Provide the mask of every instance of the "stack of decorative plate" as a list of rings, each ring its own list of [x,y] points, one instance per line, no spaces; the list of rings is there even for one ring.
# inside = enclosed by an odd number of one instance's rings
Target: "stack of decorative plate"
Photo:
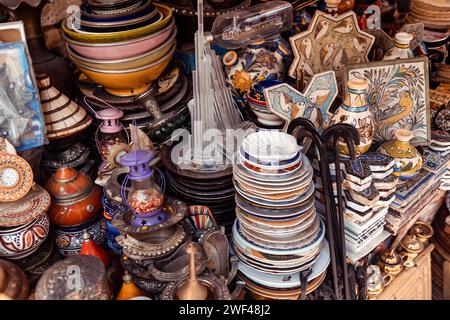
[[[317,288],[323,280],[329,261],[328,245],[324,239],[325,229],[323,223],[316,214],[314,203],[314,184],[312,180],[313,170],[307,158],[302,152],[294,137],[285,133],[273,131],[262,131],[248,135],[240,147],[237,161],[233,169],[233,180],[236,191],[236,221],[233,227],[233,249],[240,260],[239,265],[241,276],[249,290],[256,294],[269,298],[279,299],[298,298],[301,293],[300,274],[305,274],[304,293],[308,293]]]
[[[234,200],[235,194],[232,182],[232,170],[231,166],[225,166],[217,170],[203,171],[181,168],[177,163],[178,159],[172,159],[172,152],[174,144],[170,146],[163,145],[161,149],[161,159],[164,166],[170,192],[177,198],[182,200],[189,205],[201,205],[209,207],[217,224],[225,226],[226,230],[230,232],[235,216],[234,212],[235,206]]]
[[[64,20],[62,24],[67,43],[66,50],[71,61],[80,69],[83,74],[96,83],[102,85],[108,93],[119,96],[131,96],[146,92],[153,81],[159,77],[170,61],[176,46],[176,28],[170,7],[159,4],[154,4],[149,0],[124,0],[120,1],[106,0],[88,0],[83,4],[79,18],[75,15]]]
[[[450,2],[447,0],[411,0],[410,11],[407,16],[407,23],[423,23],[425,27],[431,29],[444,30],[448,30],[450,23]]]

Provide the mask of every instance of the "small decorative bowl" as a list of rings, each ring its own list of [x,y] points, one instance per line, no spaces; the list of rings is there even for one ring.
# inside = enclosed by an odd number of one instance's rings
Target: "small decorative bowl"
[[[50,222],[47,214],[44,213],[32,221],[20,226],[11,228],[0,228],[0,258],[15,259],[20,259],[29,256],[38,249],[48,236],[50,227]]]
[[[67,18],[62,21],[61,25],[63,30],[68,37],[77,41],[83,42],[94,43],[98,43],[117,42],[134,39],[148,35],[156,32],[164,28],[170,21],[172,17],[172,9],[168,6],[160,4],[154,4],[157,9],[163,14],[163,19],[155,23],[145,26],[138,28],[125,31],[114,32],[108,33],[82,33],[71,30],[67,27]]]
[[[169,63],[175,50],[175,46],[173,46],[171,50],[164,56],[160,59],[150,64],[138,68],[127,70],[103,70],[78,66],[78,67],[85,75],[96,83],[102,85],[107,92],[113,95],[120,96],[129,96],[143,93],[149,89],[152,82],[161,75]]]
[[[61,255],[65,257],[73,256],[78,255],[82,245],[82,236],[85,229],[91,234],[91,238],[99,245],[103,245],[105,239],[106,231],[105,219],[103,219],[101,213],[93,219],[81,225],[72,227],[62,227],[54,226],[54,231],[56,236],[55,241],[56,247]]]
[[[92,68],[102,70],[127,70],[141,67],[152,63],[160,59],[170,51],[175,44],[176,29],[175,27],[170,37],[166,41],[156,48],[147,52],[127,58],[110,60],[86,58],[76,53],[71,49],[70,45],[66,45],[66,51],[70,60],[76,65],[88,68]]]
[[[269,110],[267,106],[266,102],[254,99],[247,95],[246,97],[248,104],[250,108],[255,114],[257,117],[259,122],[265,125],[274,126],[280,125],[284,123],[284,120],[280,118]]]
[[[73,50],[78,54],[84,57],[92,59],[105,60],[124,59],[140,55],[157,48],[169,38],[175,27],[175,19],[172,19],[169,25],[159,31],[146,36],[141,37],[134,39],[117,42],[103,43],[88,43],[76,41],[71,39],[65,35],[64,36],[66,41]]]

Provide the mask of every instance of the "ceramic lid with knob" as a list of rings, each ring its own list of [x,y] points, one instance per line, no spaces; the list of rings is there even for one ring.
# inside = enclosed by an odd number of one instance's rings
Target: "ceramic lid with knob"
[[[55,201],[61,200],[65,200],[80,197],[90,192],[93,186],[91,179],[86,173],[80,172],[73,168],[65,167],[57,169],[53,176],[47,181],[46,188],[51,195]]]
[[[396,43],[406,47],[407,49],[409,46],[410,42],[413,38],[413,37],[410,33],[404,32],[400,32],[395,34],[395,39]]]
[[[434,231],[431,225],[421,221],[417,221],[410,230],[409,233],[417,236],[420,240],[424,241],[430,238],[434,235]]]
[[[405,235],[401,242],[401,246],[406,250],[413,253],[417,253],[421,252],[424,248],[424,246],[422,242],[414,235]]]
[[[414,137],[413,133],[409,130],[405,129],[398,129],[396,130],[395,130],[394,134],[397,140],[398,140],[402,142],[408,142]]]
[[[99,128],[100,132],[105,133],[116,133],[121,131],[122,130],[122,126],[119,121],[119,119],[123,117],[124,113],[122,111],[115,109],[110,108],[106,108],[95,113],[97,119],[103,120],[103,122],[100,126]]]

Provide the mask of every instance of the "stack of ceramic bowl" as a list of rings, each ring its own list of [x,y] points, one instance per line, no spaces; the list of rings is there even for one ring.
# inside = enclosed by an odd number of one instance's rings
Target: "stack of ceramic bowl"
[[[90,233],[92,239],[98,244],[103,244],[105,236],[105,227],[101,212],[101,192],[99,187],[93,183],[89,175],[71,168],[64,167],[57,170],[46,183],[46,188],[52,197],[52,202],[49,213],[50,221],[54,227],[53,229],[56,235],[55,243],[60,254],[65,257],[79,254],[82,244],[82,235],[85,230]]]
[[[265,100],[264,89],[281,83],[281,81],[275,80],[264,80],[255,85],[253,85],[251,89],[245,97],[247,101],[248,105],[252,112],[256,115],[257,119],[257,125],[260,124],[264,126],[270,126],[277,127],[283,125],[284,121],[276,115],[270,111]]]
[[[82,7],[79,17],[72,16],[63,21],[62,25],[67,43],[66,50],[71,61],[80,69],[83,74],[96,83],[102,85],[108,93],[119,96],[128,96],[140,94],[148,90],[151,84],[164,70],[170,61],[176,47],[176,29],[171,8],[160,4],[154,4],[149,0],[134,0],[110,1],[88,0]]]
[[[2,258],[15,260],[30,256],[40,248],[46,239],[49,233],[50,224],[47,212],[50,205],[50,195],[41,187],[33,182],[33,172],[30,166],[26,160],[16,155],[14,149],[11,144],[5,140],[0,140],[0,260]],[[0,281],[2,277],[0,273]]]
[[[322,283],[330,259],[328,245],[324,239],[325,229],[323,223],[316,214],[314,203],[314,195],[313,170],[308,160],[299,147],[294,137],[285,133],[273,131],[255,132],[246,137],[240,147],[237,162],[234,166],[233,179],[236,191],[236,212],[237,220],[233,227],[233,248],[240,261],[239,266],[240,276],[245,282],[248,289],[258,296],[277,299],[297,299],[302,292],[300,274],[309,274],[304,285],[305,294],[312,292]]]
[[[411,0],[410,11],[407,16],[406,21],[409,23],[423,23],[425,27],[429,29],[442,30],[448,30],[450,23],[450,2],[447,0]]]

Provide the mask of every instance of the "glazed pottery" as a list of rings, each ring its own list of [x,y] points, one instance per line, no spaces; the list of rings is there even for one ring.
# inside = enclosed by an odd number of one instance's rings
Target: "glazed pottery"
[[[78,66],[97,69],[100,70],[125,70],[138,68],[152,63],[160,59],[170,51],[175,44],[175,39],[177,30],[175,26],[172,33],[166,41],[154,49],[150,50],[138,55],[134,55],[130,57],[126,58],[109,60],[104,58],[99,59],[95,58],[94,59],[86,58],[76,53],[71,49],[70,45],[66,45],[66,51],[72,62]]]
[[[24,197],[30,190],[33,184],[33,172],[31,167],[25,159],[17,155],[5,153],[0,153],[0,202],[11,202],[16,201]]]
[[[369,265],[367,268],[367,293],[370,299],[372,299],[379,295],[383,290],[385,286],[389,285],[393,278],[393,276],[389,274],[382,274],[380,268],[376,265]]]
[[[108,284],[107,275],[103,263],[95,257],[91,256],[73,256],[56,263],[45,272],[37,284],[35,296],[37,300],[109,300],[111,297],[110,289]]]
[[[336,111],[333,115],[330,122],[329,127],[335,124],[342,123],[350,124],[357,129],[360,137],[360,144],[355,147],[355,153],[360,154],[366,152],[370,148],[375,130],[375,124],[373,115],[369,109],[369,107],[366,103],[365,96],[365,91],[367,88],[367,81],[358,79],[352,79],[347,82],[348,92],[343,103]],[[344,142],[339,142],[339,148],[341,153],[346,155],[350,154]]]
[[[382,272],[393,275],[394,276],[400,273],[403,269],[403,261],[400,255],[396,252],[387,250],[381,254],[379,260],[378,265],[380,268]]]
[[[8,299],[15,300],[26,300],[28,296],[29,292],[29,283],[25,274],[17,265],[11,262],[4,260],[0,260],[0,295],[4,295],[4,298],[0,298],[0,300]]]
[[[249,44],[247,48],[238,53],[234,51],[227,52],[223,57],[223,62],[226,67],[225,69],[228,83],[235,88],[238,93],[243,94],[247,93],[253,85],[263,80],[276,79],[283,79],[285,72],[285,67],[284,60],[289,54],[288,49],[280,42],[278,48],[273,52],[267,48],[264,40]]]
[[[20,259],[30,255],[37,250],[47,237],[49,233],[50,225],[49,219],[46,213],[44,213],[37,218],[23,225],[11,228],[0,228],[0,257],[10,259]]]
[[[36,219],[47,211],[50,206],[50,194],[37,184],[35,184],[24,198],[13,202],[0,202],[0,227],[11,227],[24,225],[32,220]]]
[[[72,168],[64,167],[57,170],[53,176],[47,181],[46,186],[47,191],[49,192],[53,199],[49,214],[52,224],[65,227],[70,226],[76,226],[84,223],[94,218],[101,208],[101,191],[99,187],[93,184],[90,177],[86,174]]]
[[[96,83],[102,85],[107,92],[113,95],[120,96],[128,96],[135,95],[146,92],[149,88],[152,82],[158,78],[163,72],[169,63],[175,50],[175,46],[173,46],[168,53],[160,59],[147,65],[137,68],[126,70],[102,70],[95,68],[89,68],[78,65],[78,67],[85,75]]]
[[[94,256],[98,258],[102,261],[107,269],[111,262],[108,252],[97,244],[96,242],[91,239],[92,237],[90,233],[86,230],[83,233],[82,238],[83,240],[81,249],[79,254],[82,255],[89,255]]]
[[[113,7],[107,8],[108,10],[95,12],[96,5],[89,2],[84,2],[81,8],[82,10],[80,11],[82,18],[82,20],[94,22],[125,21],[131,18],[139,17],[145,14],[146,10],[151,6],[151,0],[145,0],[140,6],[136,6],[136,3],[123,10],[114,11]]]
[[[160,4],[155,4],[155,6],[163,15],[163,19],[155,23],[149,24],[149,25],[130,30],[106,33],[82,33],[71,30],[67,27],[67,19],[63,20],[61,24],[63,30],[69,38],[73,39],[80,42],[95,43],[102,43],[119,42],[134,39],[145,36],[158,31],[162,29],[170,23],[172,16],[172,10],[170,7]]]
[[[404,129],[397,129],[395,132],[396,139],[393,141],[387,142],[379,147],[378,152],[388,155],[394,158],[398,161],[399,169],[396,174],[400,176],[400,179],[405,180],[410,179],[418,173],[422,167],[423,163],[422,157],[416,148],[410,145],[409,142],[413,137],[413,135],[411,131]]]
[[[254,112],[257,117],[259,122],[265,125],[276,126],[281,124],[285,121],[270,111],[264,97],[263,89],[280,83],[280,81],[274,80],[264,80],[260,82],[253,85],[251,91],[246,94],[245,97],[251,110]]]
[[[116,300],[129,300],[138,297],[144,296],[144,292],[141,290],[133,283],[131,275],[126,271],[125,272],[122,278],[123,282],[122,286],[116,298]]]
[[[64,227],[56,226],[52,229],[55,234],[55,241],[56,247],[58,251],[63,257],[73,256],[79,254],[82,247],[83,241],[83,234],[86,230],[91,236],[92,240],[96,242],[98,245],[102,245],[105,239],[106,229],[105,225],[105,221],[100,214],[92,219],[83,224],[73,227]]]
[[[412,58],[415,56],[414,55],[410,49],[410,43],[414,37],[410,34],[405,32],[400,32],[395,34],[395,46],[386,52],[383,58],[383,61],[389,60],[402,59]]]
[[[400,243],[401,247],[400,256],[402,257],[404,264],[405,267],[410,268],[415,266],[415,262],[414,260],[418,255],[418,254],[424,250],[424,244],[419,240],[417,236],[413,235],[405,235]]]
[[[432,226],[429,224],[421,221],[417,221],[409,231],[409,234],[413,234],[414,235],[425,245],[427,244],[429,239],[434,235],[434,231]]]
[[[167,40],[171,34],[174,34],[175,24],[175,20],[173,18],[171,23],[162,30],[140,38],[118,42],[104,43],[91,43],[79,42],[66,37],[65,38],[70,48],[82,57],[99,60],[113,60],[130,58],[132,57],[141,55],[157,48]]]
[[[56,139],[69,136],[85,130],[92,122],[92,117],[88,115],[85,109],[73,101],[72,101],[52,85],[50,77],[44,74],[36,76],[40,93],[41,105],[45,117],[46,131],[47,131],[46,136],[49,139]]]

